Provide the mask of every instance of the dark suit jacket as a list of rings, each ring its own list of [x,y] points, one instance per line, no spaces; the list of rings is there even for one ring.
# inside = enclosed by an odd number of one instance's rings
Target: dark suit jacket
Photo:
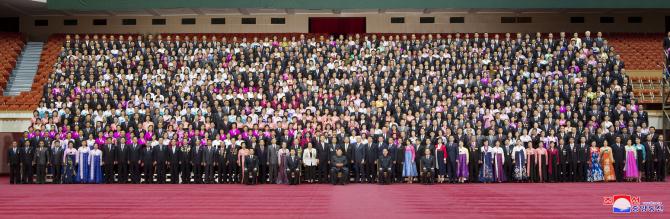
[[[387,156],[383,156],[383,155],[379,157],[378,162],[379,167],[383,169],[388,169],[392,167],[393,161],[392,163],[393,159],[390,155],[390,154]]]
[[[617,145],[616,143],[611,145],[613,156],[614,161],[618,163],[623,163],[623,162],[625,158],[625,150],[624,145],[620,144]]]
[[[566,145],[565,149],[567,153],[567,156],[566,161],[572,163],[572,164],[576,164],[580,157],[579,158],[580,152],[580,148],[578,144],[574,144],[572,148],[571,149],[570,144]]]
[[[327,163],[332,156],[330,154],[330,148],[327,144],[320,142],[316,145],[317,153],[317,157],[319,161],[320,164],[327,164]]]
[[[267,157],[268,149],[269,148],[265,147],[261,150],[260,145],[255,151],[255,157],[257,157],[260,166],[261,165],[265,165],[267,162]]]
[[[424,154],[424,156],[421,156],[420,163],[421,161],[421,167],[429,169],[430,168],[434,168],[435,166],[435,157],[431,155],[430,154],[427,158]]]
[[[667,148],[666,150],[667,145],[664,144],[662,147],[659,143],[660,142],[655,142],[657,143],[654,143],[655,150],[654,157],[657,161],[662,162],[660,161],[665,161],[666,158],[667,160]]]
[[[21,148],[20,149],[20,154],[19,152],[20,158],[20,159],[23,165],[32,165],[32,164],[34,157],[34,150],[31,148],[30,147],[26,148],[27,147],[23,147]]]
[[[203,162],[203,154],[205,149],[198,147],[200,146],[196,146],[191,149],[191,161],[193,164],[194,165],[201,165],[199,164]]]
[[[130,147],[128,151],[129,155],[128,153],[129,161],[131,162],[135,162],[135,163],[142,160],[141,152],[143,148],[136,144],[134,148],[131,144],[129,147]]]
[[[366,145],[365,146],[366,149],[365,154],[365,160],[369,162],[374,162],[379,157],[378,154],[378,149],[376,145],[370,142]]]
[[[354,150],[353,155],[354,162],[357,164],[360,164],[362,160],[364,160],[366,157],[366,149],[365,145],[361,144],[357,144]]]
[[[287,168],[291,170],[296,170],[300,167],[300,163],[301,163],[300,159],[296,154],[294,157],[288,156],[286,159]]]
[[[61,165],[63,164],[64,150],[62,147],[58,146],[50,148],[49,152],[50,162],[53,165]]]
[[[171,163],[172,165],[179,164],[180,160],[181,150],[175,146],[174,148],[174,152],[173,153],[173,148],[168,148],[167,157],[167,161]]]
[[[402,164],[404,162],[405,154],[405,146],[401,146],[396,149],[396,157],[395,155],[396,164]]]
[[[103,161],[107,164],[113,164],[116,158],[116,151],[113,145],[108,144],[104,144],[101,149],[103,153]]]
[[[458,153],[458,146],[454,143],[452,144],[447,144],[447,148],[446,146],[448,156],[448,160],[454,162],[456,162]],[[422,153],[422,157],[426,157],[423,155]]]
[[[154,147],[153,150],[153,154],[154,160],[158,163],[165,163],[165,162],[167,159],[168,153],[167,155],[168,150],[166,146],[162,145],[159,145]]]
[[[259,161],[258,156],[252,155],[254,156],[246,156],[244,165],[245,163],[245,168],[247,168],[247,170],[252,170],[254,169],[258,170],[259,166]]]
[[[21,161],[20,152],[21,154],[21,148],[16,147],[16,152],[14,152],[13,148],[10,147],[8,150],[8,163],[11,165],[16,165],[20,163]]]
[[[141,149],[140,154],[141,159],[144,164],[147,165],[152,165],[154,160],[153,157],[153,152],[149,147],[151,146],[146,146],[146,147]],[[150,149],[147,149],[148,148]]]
[[[212,147],[210,148],[206,147],[201,151],[203,151],[202,156],[203,156],[202,161],[203,162],[208,165],[213,165],[215,162],[216,161],[215,156],[217,152],[216,148]]]
[[[590,148],[588,145],[584,145],[583,148],[580,144],[578,147],[578,153],[579,159],[583,165],[584,164],[587,163],[591,158],[590,152]]]
[[[127,164],[129,160],[130,154],[130,149],[131,151],[130,145],[124,145],[122,150],[121,145],[119,145],[117,146],[116,155],[116,161],[120,164]]]

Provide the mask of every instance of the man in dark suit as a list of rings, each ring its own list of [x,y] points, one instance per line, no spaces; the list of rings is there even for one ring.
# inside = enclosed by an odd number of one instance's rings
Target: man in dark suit
[[[454,137],[450,136],[446,145],[447,155],[447,162],[446,166],[448,179],[450,183],[454,183],[457,182],[457,174],[456,176],[457,164],[458,147],[454,141]]]
[[[104,175],[105,183],[109,184],[114,183],[114,175],[115,177],[114,170],[114,165],[116,162],[116,153],[114,145],[112,142],[112,138],[108,137],[106,140],[106,144],[102,147],[104,167]]]
[[[362,181],[364,176],[365,176],[365,167],[364,167],[366,160],[365,161],[366,155],[366,148],[364,144],[361,144],[357,142],[353,153],[354,173],[355,182],[358,183]]]
[[[154,161],[153,156],[153,152],[150,145],[146,145],[144,149],[141,150],[141,159],[143,167],[144,178],[144,182],[145,184],[149,184],[153,183],[153,167]]]
[[[296,154],[295,148],[290,150],[290,155],[287,159],[286,171],[290,185],[296,185],[299,183],[300,177],[300,167],[301,163],[300,159]]]
[[[190,184],[191,182],[191,173],[192,169],[191,158],[192,154],[191,150],[192,148],[188,145],[186,144],[188,140],[184,140],[184,144],[179,148],[180,152],[181,152],[179,156],[180,162],[181,182],[185,184]]]
[[[53,173],[52,183],[55,184],[60,184],[62,181],[62,173],[64,152],[64,148],[59,145],[58,142],[54,142],[51,147],[49,151],[49,161],[51,165]]]
[[[477,137],[476,136],[472,136],[470,140],[468,148],[469,154],[468,168],[469,172],[469,179],[467,179],[471,182],[476,182],[478,181],[478,177],[480,164],[479,165],[481,155],[480,154],[480,146],[482,146],[484,141],[483,138],[481,143],[478,143]]]
[[[118,139],[119,143],[116,147],[115,154],[115,159],[117,163],[118,173],[118,182],[124,184],[128,182],[128,171],[129,161],[130,149],[126,144],[125,139]]]
[[[576,180],[580,182],[582,182],[586,180],[586,176],[588,167],[587,162],[591,159],[590,157],[589,148],[586,142],[587,142],[586,138],[585,137],[581,137],[580,139],[580,143],[577,147],[577,169],[575,173],[576,175]]]
[[[622,182],[624,177],[625,155],[626,151],[625,150],[624,145],[621,144],[621,137],[617,136],[615,138],[614,144],[612,144],[612,151],[614,162],[614,166],[616,178],[617,182]]]
[[[264,183],[267,181],[268,175],[267,155],[268,151],[265,144],[265,141],[266,140],[262,139],[259,141],[259,145],[257,149],[255,149],[255,157],[257,157],[258,161],[258,179],[259,183]]]
[[[566,175],[567,181],[573,182],[577,180],[578,164],[579,163],[580,163],[579,159],[578,146],[575,142],[575,139],[571,137],[568,141],[570,141],[565,149],[566,153],[567,153],[565,161],[566,169]]]
[[[226,155],[226,161],[227,165],[226,167],[226,171],[228,174],[228,182],[232,183],[236,183],[241,181],[240,177],[241,175],[239,167],[243,163],[240,163],[245,161],[243,160],[238,160],[238,153],[240,148],[237,144],[233,142],[232,144],[226,146],[227,150]],[[282,143],[283,146],[286,143]]]
[[[44,184],[46,181],[46,168],[49,163],[48,150],[45,146],[45,142],[41,140],[38,144],[38,148],[35,150],[34,155],[34,162],[36,167],[37,183],[40,184]]]
[[[326,137],[322,135],[316,147],[317,151],[318,164],[317,171],[317,179],[318,177],[320,183],[327,183],[329,182],[328,178],[329,164],[330,159],[332,156],[330,154],[330,148],[326,143]]]
[[[512,159],[513,155],[513,145],[509,144],[509,142],[505,142],[504,146],[502,147],[504,152],[504,165],[503,163],[506,179],[513,179],[513,173],[514,171]],[[558,171],[559,174],[556,175],[560,175],[560,170],[556,170],[554,171]],[[559,179],[554,179],[557,180]]]
[[[207,146],[203,151],[203,156],[202,161],[204,164],[204,174],[205,176],[204,183],[209,184],[214,183],[214,165],[216,161],[216,156],[215,156],[217,152],[216,148],[213,147],[211,143],[212,143],[211,140],[208,140]]]
[[[159,140],[159,144],[155,146],[153,150],[153,154],[155,169],[155,173],[157,178],[157,182],[160,184],[164,184],[166,181],[166,165],[168,153],[168,151],[166,147],[163,143],[163,139],[162,138]]]
[[[559,181],[562,182],[567,182],[569,179],[570,174],[569,173],[568,163],[569,163],[568,155],[570,152],[569,146],[565,144],[565,140],[561,138],[560,137],[559,142],[557,149],[559,154],[559,161],[560,161],[558,166],[559,170]]]
[[[353,154],[355,150],[355,144],[354,144],[350,142],[350,138],[344,138],[343,141],[344,142],[341,147],[342,153],[343,156],[346,157],[346,161],[345,167],[347,167],[349,171],[348,170],[349,174],[353,169],[353,164],[352,162]],[[332,148],[329,152],[330,154],[329,162],[332,164],[328,165],[332,168],[333,167],[332,160],[335,156],[337,150]],[[347,176],[347,180],[351,179]],[[332,178],[332,176],[328,178]]]
[[[378,158],[378,153],[376,143],[373,143],[372,137],[368,137],[367,140],[367,144],[365,144],[366,151],[365,152],[365,160],[367,161],[365,164],[365,177],[367,182],[370,183],[374,183],[374,181],[376,177],[376,162]]]
[[[195,183],[198,184],[202,184],[203,180],[202,176],[203,174],[202,169],[202,165],[204,165],[203,160],[203,150],[199,145],[195,145],[197,146],[194,146],[191,152],[191,161],[193,172],[193,178]]]
[[[656,172],[654,163],[655,161],[656,153],[657,153],[655,144],[653,141],[651,136],[646,136],[646,140],[642,143],[646,151],[646,159],[644,165],[644,172],[645,172],[644,176],[645,176],[644,180],[647,181],[654,181],[656,178]]]
[[[13,141],[11,146],[8,150],[8,163],[10,167],[10,184],[20,184],[21,182],[21,158],[20,154],[21,148],[18,147],[18,143],[15,141]]]
[[[225,145],[218,146],[218,150],[216,156],[216,161],[218,172],[218,183],[228,183],[227,162],[227,155],[228,151]]]
[[[655,169],[657,172],[656,181],[663,182],[666,180],[666,173],[667,175],[666,165],[668,161],[668,154],[667,156],[668,151],[667,146],[664,141],[664,136],[662,135],[658,135],[658,140],[656,144],[655,145],[655,151],[656,151],[654,160],[655,164]]]
[[[391,157],[388,149],[384,149],[382,150],[382,154],[378,159],[378,173],[379,171],[378,178],[379,176],[378,182],[381,184],[387,184],[391,183],[392,170],[393,162],[393,158]]]
[[[141,175],[140,167],[142,159],[142,149],[137,143],[137,137],[133,137],[132,144],[130,147],[128,154],[129,161],[130,173],[131,182],[135,184],[142,182],[140,177]]]
[[[170,141],[170,146],[168,150],[168,155],[167,160],[170,170],[170,182],[173,184],[178,184],[180,180],[179,171],[180,173],[180,157],[181,151],[176,147],[176,143],[175,139]]]
[[[23,172],[22,177],[22,183],[27,184],[32,184],[33,182],[33,167],[34,151],[31,146],[30,141],[25,141],[24,144],[23,148],[21,148],[20,154],[20,158],[22,166]]]
[[[254,155],[254,149],[249,149],[249,153],[244,160],[245,176],[248,178],[245,181],[247,185],[257,184],[258,182],[257,177],[258,179],[259,161],[258,157]]]
[[[421,179],[424,184],[432,184],[434,180],[435,176],[435,157],[431,155],[431,151],[429,149],[425,149],[423,153],[425,155],[421,156],[420,163],[420,167],[421,167],[420,171]]]
[[[391,158],[391,173],[390,171],[391,178],[391,182],[395,181],[396,177],[395,175],[396,171],[395,172],[396,165],[395,167],[397,160],[396,161],[397,155],[398,152],[399,154],[398,147],[394,142],[394,139],[392,138],[387,138],[386,141],[387,141],[386,146],[387,149]]]
[[[335,154],[331,160],[332,166],[330,172],[331,177],[331,181],[333,184],[337,184],[338,182],[342,184],[343,184],[349,181],[346,179],[339,181],[337,177],[340,172],[344,178],[350,174],[348,172],[349,170],[347,166],[348,164],[347,160],[348,160],[343,154],[343,153],[342,149],[337,148]]]

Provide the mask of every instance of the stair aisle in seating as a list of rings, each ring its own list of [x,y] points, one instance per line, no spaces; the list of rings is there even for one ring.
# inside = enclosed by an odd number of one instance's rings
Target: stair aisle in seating
[[[32,86],[33,80],[37,72],[39,62],[43,47],[43,42],[28,42],[24,48],[20,57],[18,58],[16,66],[12,72],[11,76],[7,85],[7,88],[4,93],[5,96],[16,96],[20,94],[20,92],[26,91],[30,91]]]

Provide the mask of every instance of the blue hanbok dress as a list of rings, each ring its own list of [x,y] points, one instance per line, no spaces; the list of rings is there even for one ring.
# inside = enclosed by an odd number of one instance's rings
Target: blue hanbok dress
[[[78,166],[77,169],[77,174],[75,180],[75,182],[80,183],[88,183],[90,178],[90,149],[87,147],[81,147],[78,149],[77,160],[76,158]]]
[[[412,146],[407,146],[405,149],[402,177],[413,177],[418,175],[417,173],[417,169],[415,163],[415,156],[414,147]]]
[[[588,167],[587,180],[589,182],[595,182],[602,181],[604,180],[604,176],[602,168],[601,168],[599,156],[600,156],[599,152],[596,148],[596,150],[591,150],[591,163],[589,169]]]
[[[99,184],[103,182],[103,175],[101,166],[102,158],[102,151],[98,149],[95,149],[91,151],[90,156],[90,162],[91,166],[90,171],[90,183],[95,183]]]
[[[492,149],[493,148],[490,147],[486,148],[482,148],[483,150],[481,154],[482,167],[481,167],[479,175],[479,180],[482,182],[492,182],[494,181],[493,170],[493,158],[494,154]]]
[[[514,157],[515,161],[514,168],[514,179],[518,181],[522,181],[527,179],[526,163],[526,159],[525,150],[523,147],[516,148],[515,146],[514,151]]]

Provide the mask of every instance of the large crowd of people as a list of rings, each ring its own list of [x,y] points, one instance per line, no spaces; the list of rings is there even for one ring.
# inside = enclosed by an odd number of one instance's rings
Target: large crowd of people
[[[60,56],[44,89],[44,96],[24,137],[9,148],[11,183],[267,183],[289,184],[312,183],[411,183],[660,181],[665,180],[669,149],[654,127],[648,127],[648,114],[634,98],[624,63],[600,32],[593,36],[588,32],[569,35],[565,33],[498,34],[476,33],[427,34],[374,34],[320,37],[228,37],[177,35],[138,36],[104,35],[66,36]]]

